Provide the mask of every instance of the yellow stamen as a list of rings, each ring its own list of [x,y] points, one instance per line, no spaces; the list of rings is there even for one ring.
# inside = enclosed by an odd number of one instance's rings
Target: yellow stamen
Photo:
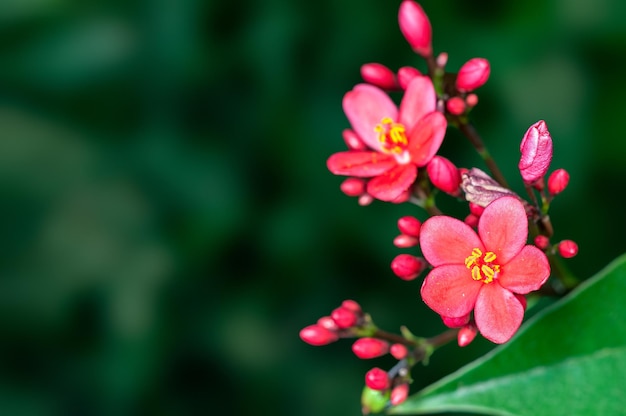
[[[482,280],[485,283],[491,283],[496,278],[500,272],[500,266],[496,264],[492,264],[496,259],[496,254],[490,251],[485,253],[483,257],[482,251],[478,248],[474,248],[470,256],[465,259],[465,264],[467,268],[471,270],[471,278],[478,281]]]
[[[374,130],[378,135],[378,140],[383,146],[383,150],[390,153],[402,153],[408,144],[408,140],[406,136],[406,130],[403,124],[395,123],[390,117],[383,117],[380,123],[375,126]]]

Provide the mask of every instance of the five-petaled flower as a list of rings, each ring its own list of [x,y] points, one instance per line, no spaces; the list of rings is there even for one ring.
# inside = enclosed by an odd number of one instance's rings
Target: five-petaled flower
[[[396,199],[413,184],[417,176],[417,169],[427,164],[437,152],[443,140],[447,125],[445,116],[436,110],[437,97],[431,80],[426,76],[416,76],[408,85],[400,104],[399,108],[385,92],[373,85],[358,84],[343,97],[343,109],[353,129],[360,138],[371,150],[351,150],[333,154],[327,161],[327,167],[334,174],[354,177],[373,178],[367,182],[367,193],[380,200],[391,201]]]
[[[528,234],[528,222],[523,205],[515,196],[504,196],[490,203],[481,215],[478,225],[478,234],[470,227],[458,219],[446,216],[434,216],[424,222],[420,231],[420,243],[424,257],[434,267],[425,278],[421,290],[422,299],[432,310],[445,317],[462,317],[474,312],[474,318],[477,328],[484,337],[495,343],[503,343],[509,340],[521,325],[525,308],[519,296],[538,289],[545,283],[550,274],[550,267],[546,255],[535,246],[526,245]]]

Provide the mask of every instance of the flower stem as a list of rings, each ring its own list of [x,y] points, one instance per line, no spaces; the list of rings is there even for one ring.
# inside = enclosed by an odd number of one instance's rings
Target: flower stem
[[[509,187],[501,171],[488,151],[473,125],[465,118],[458,117],[455,119],[460,130],[470,141],[490,171],[493,177],[498,183],[504,187],[509,188]]]

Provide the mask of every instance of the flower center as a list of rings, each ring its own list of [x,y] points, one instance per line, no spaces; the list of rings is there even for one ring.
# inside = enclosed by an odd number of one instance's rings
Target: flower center
[[[406,135],[406,130],[403,124],[395,123],[390,117],[385,117],[373,128],[378,135],[378,139],[382,146],[382,150],[387,153],[400,154],[405,151],[408,144],[408,141]]]
[[[492,263],[496,260],[496,254],[490,251],[483,254],[479,248],[474,248],[470,256],[465,259],[465,265],[471,272],[472,279],[478,281],[482,280],[485,284],[490,283],[496,278],[500,272],[500,266]]]

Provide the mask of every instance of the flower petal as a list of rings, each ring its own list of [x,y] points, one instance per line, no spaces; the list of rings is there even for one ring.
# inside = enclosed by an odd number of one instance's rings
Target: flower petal
[[[411,161],[419,167],[427,164],[437,152],[444,138],[446,132],[447,122],[444,115],[439,112],[431,112],[423,118],[410,130],[408,130],[408,150],[411,156]]]
[[[436,94],[431,79],[427,76],[417,76],[410,81],[401,102],[399,112],[398,121],[404,125],[409,132],[415,124],[427,114],[436,110]]]
[[[516,296],[508,290],[504,288],[497,282],[484,285],[477,298],[474,310],[474,318],[478,329],[485,338],[495,343],[501,344],[507,341],[513,336],[520,326],[522,322],[524,314],[524,307]]]
[[[367,187],[367,192],[372,196],[383,201],[393,201],[397,198],[413,184],[417,176],[417,167],[411,163],[406,165],[399,165],[385,172],[369,181]]]
[[[382,154],[377,152],[353,151],[347,151],[332,154],[327,161],[327,167],[333,174],[338,175],[361,177],[371,177],[380,175],[396,166],[397,162],[393,156]]]
[[[461,264],[467,270],[465,263],[465,259],[472,254],[473,248],[478,248],[484,252],[484,247],[478,236],[471,227],[458,219],[446,216],[433,216],[425,221],[420,229],[420,244],[422,252],[426,260],[432,265],[436,267],[446,264]]]
[[[485,209],[479,220],[478,229],[478,233],[487,250],[495,253],[497,257],[497,263],[501,264],[505,264],[518,254],[525,245],[528,235],[528,222],[523,204],[516,197],[508,196],[504,196],[490,203]]]
[[[380,142],[378,140],[378,135],[375,131],[375,126],[380,123],[384,117],[388,117],[395,121],[397,118],[398,110],[395,104],[387,94],[382,90],[372,85],[366,84],[358,84],[350,91],[344,95],[343,102],[343,109],[354,130],[364,143],[372,149],[377,150],[381,150]]]
[[[502,266],[502,271],[499,276],[498,281],[503,287],[515,293],[522,294],[526,294],[532,291],[537,290],[544,284],[550,275],[550,266],[546,255],[536,247],[531,245],[527,245],[522,249],[518,255]]]
[[[421,292],[422,299],[429,307],[442,316],[455,318],[464,316],[470,313],[473,309],[480,290],[484,288],[485,284],[479,281],[473,280],[467,268],[463,265],[444,265],[439,267],[435,267],[426,277],[422,285]]]

